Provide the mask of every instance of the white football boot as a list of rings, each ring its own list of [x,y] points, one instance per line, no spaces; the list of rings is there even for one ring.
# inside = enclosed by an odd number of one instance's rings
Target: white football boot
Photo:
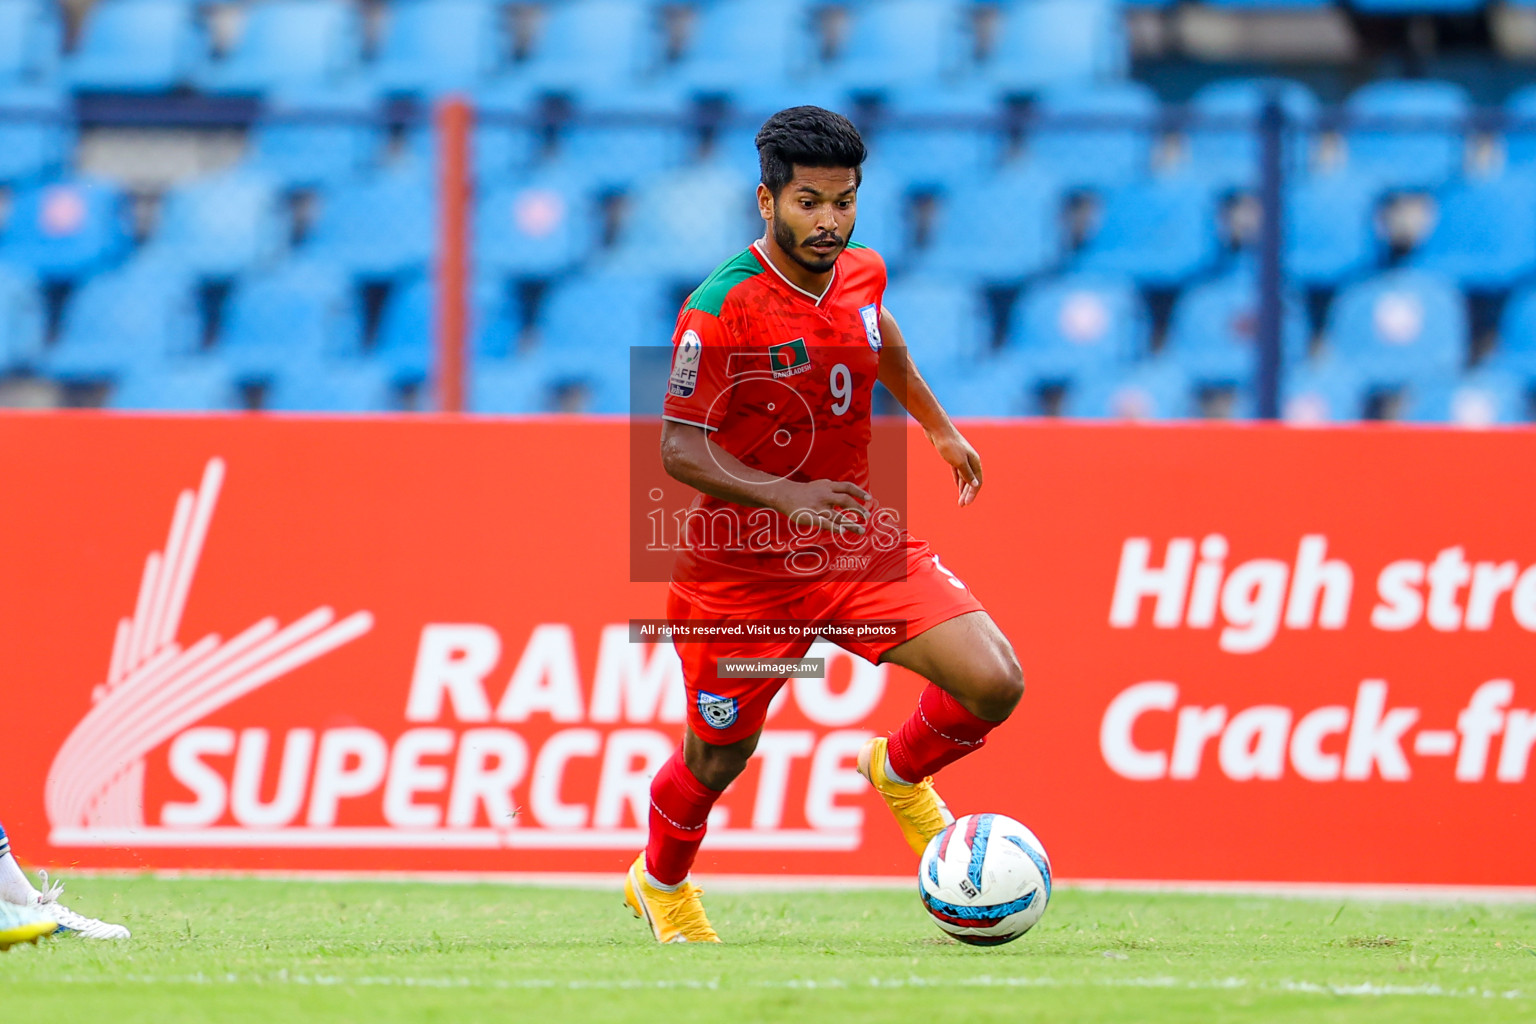
[[[61,881],[50,881],[46,871],[40,871],[39,876],[43,885],[42,891],[37,893],[31,904],[58,923],[60,935],[73,933],[86,938],[104,940],[128,939],[131,934],[126,927],[86,917],[65,907],[58,902],[64,887]]]

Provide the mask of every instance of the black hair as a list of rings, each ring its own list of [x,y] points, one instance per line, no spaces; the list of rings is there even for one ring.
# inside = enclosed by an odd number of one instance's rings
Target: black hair
[[[795,166],[827,168],[849,167],[855,170],[857,185],[863,180],[861,166],[868,153],[858,130],[846,117],[820,107],[807,105],[787,108],[771,116],[760,129],[755,140],[759,155],[762,182],[776,198],[792,178]]]

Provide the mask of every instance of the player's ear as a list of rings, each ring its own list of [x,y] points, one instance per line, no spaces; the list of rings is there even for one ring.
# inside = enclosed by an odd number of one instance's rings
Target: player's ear
[[[760,215],[765,222],[771,222],[774,214],[774,197],[766,185],[760,182],[757,187],[756,194]]]

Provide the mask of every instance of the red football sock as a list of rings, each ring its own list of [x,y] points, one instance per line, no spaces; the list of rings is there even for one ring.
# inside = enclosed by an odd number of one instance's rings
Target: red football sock
[[[901,779],[913,784],[980,748],[989,732],[1000,723],[987,721],[972,714],[938,686],[929,684],[920,694],[917,708],[912,715],[889,739],[888,752],[891,767]]]
[[[655,880],[666,885],[677,885],[687,877],[704,835],[709,812],[722,793],[704,786],[689,769],[680,747],[656,775],[652,783],[648,841],[646,853],[646,869]]]

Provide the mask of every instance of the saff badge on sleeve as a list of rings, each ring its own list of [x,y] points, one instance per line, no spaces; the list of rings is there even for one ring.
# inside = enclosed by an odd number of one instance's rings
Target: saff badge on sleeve
[[[673,363],[668,385],[668,391],[672,396],[682,398],[690,397],[696,389],[701,353],[701,340],[698,334],[690,329],[684,333],[675,350]]]
[[[859,313],[863,323],[867,341],[872,351],[879,352],[882,347],[882,340],[879,322],[879,309],[878,304],[869,304],[859,308]]]

